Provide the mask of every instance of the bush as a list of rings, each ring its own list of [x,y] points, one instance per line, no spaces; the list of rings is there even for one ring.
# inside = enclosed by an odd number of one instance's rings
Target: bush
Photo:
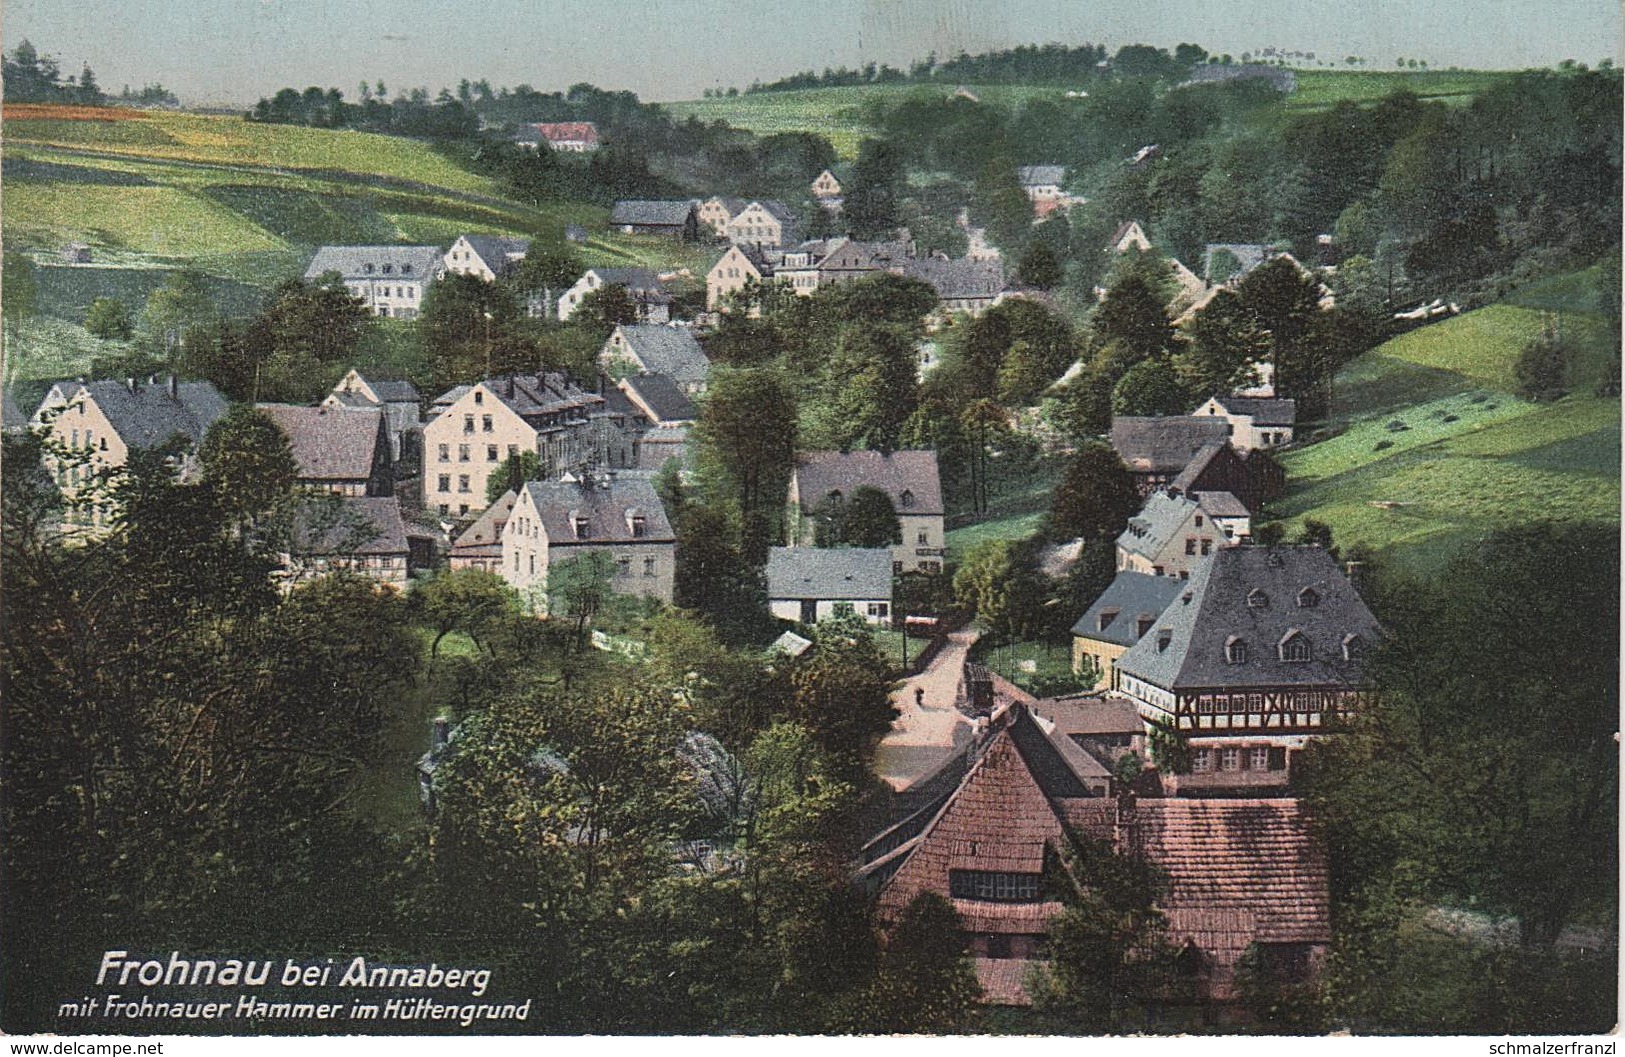
[[[1569,353],[1566,341],[1555,334],[1548,334],[1528,344],[1521,352],[1514,366],[1518,395],[1537,401],[1552,400],[1564,395]]]
[[[1379,452],[1393,447],[1393,442],[1388,440],[1383,440],[1374,445],[1373,450]]]

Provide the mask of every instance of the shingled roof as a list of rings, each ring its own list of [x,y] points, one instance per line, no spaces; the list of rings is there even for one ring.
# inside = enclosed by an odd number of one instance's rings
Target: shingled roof
[[[998,296],[1005,286],[1005,279],[1002,263],[993,260],[923,258],[905,261],[901,269],[902,275],[924,281],[933,287],[940,300],[990,299]]]
[[[1220,407],[1234,415],[1251,417],[1257,426],[1293,426],[1296,422],[1296,401],[1288,398],[1266,398],[1217,395],[1212,398]]]
[[[461,237],[491,271],[500,276],[516,268],[521,260],[527,255],[531,243],[530,239],[481,234],[466,234]]]
[[[1160,554],[1170,543],[1180,528],[1198,510],[1198,503],[1182,495],[1176,495],[1166,491],[1157,491],[1148,496],[1140,511],[1129,519],[1127,526],[1116,540],[1116,546],[1124,551],[1150,558]]]
[[[652,422],[659,424],[694,421],[697,416],[696,408],[683,391],[668,375],[650,373],[642,373],[627,377],[619,383],[619,390],[625,393],[640,410],[648,414]]]
[[[595,267],[587,270],[592,274],[596,274],[603,285],[620,285],[635,294],[654,294],[663,293],[663,287],[656,273],[650,269],[634,267]]]
[[[801,507],[808,512],[834,491],[848,496],[853,489],[864,485],[886,492],[899,515],[939,515],[944,513],[936,453],[929,450],[904,450],[887,454],[873,451],[835,452],[810,452],[797,455],[793,476]]]
[[[689,384],[704,383],[711,363],[699,343],[688,328],[649,324],[637,325],[622,324],[616,328],[616,332],[630,351],[648,372],[665,375],[680,383]],[[614,350],[606,343],[605,351],[613,356]]]
[[[578,482],[573,481],[529,482],[524,486],[547,534],[550,545],[601,545],[609,543],[653,543],[674,542],[675,536],[659,497],[648,480],[618,477]],[[642,536],[634,536],[629,521],[634,515],[644,518],[644,530]],[[579,535],[576,528],[576,518],[585,518],[586,535]]]
[[[612,225],[684,227],[694,211],[694,204],[690,199],[678,200],[621,200],[614,203],[610,219]]]
[[[1228,443],[1229,424],[1219,417],[1177,416],[1145,417],[1119,416],[1112,419],[1110,442],[1128,468],[1134,473],[1178,474],[1206,444],[1217,442]]]
[[[1332,556],[1315,546],[1223,547],[1198,566],[1180,597],[1165,609],[1154,629],[1116,660],[1117,670],[1167,690],[1299,686],[1357,688],[1364,682],[1363,666],[1357,648],[1345,656],[1345,646],[1356,639],[1364,646],[1374,645],[1379,630],[1375,620]],[[1281,646],[1291,636],[1302,636],[1310,647],[1310,661],[1283,661]],[[1244,642],[1246,661],[1230,664],[1226,646]]]
[[[280,428],[288,438],[300,479],[315,482],[367,479],[371,477],[380,442],[385,442],[382,430],[383,412],[375,407],[338,411],[327,408],[262,403],[257,409]]]
[[[495,557],[500,558],[502,550],[502,530],[517,500],[517,492],[509,490],[490,506],[457,538],[452,547],[452,557],[457,558]]]
[[[208,428],[226,412],[228,405],[223,396],[208,382],[168,382],[154,378],[146,381],[101,380],[59,383],[52,389],[69,405],[84,395],[93,401],[125,444],[132,448],[147,449],[156,447],[179,435],[193,445],[200,442]]]
[[[315,280],[328,271],[337,272],[343,279],[417,279],[432,281],[444,266],[443,252],[436,246],[397,246],[329,245],[318,248],[304,274],[305,280]]]
[[[769,549],[766,571],[768,599],[801,600],[852,601],[890,599],[892,592],[892,561],[890,548],[843,548],[775,547]]]
[[[1073,635],[1130,647],[1140,638],[1139,628],[1142,621],[1155,622],[1185,586],[1185,582],[1172,577],[1162,577],[1126,570],[1120,572],[1072,628]]]

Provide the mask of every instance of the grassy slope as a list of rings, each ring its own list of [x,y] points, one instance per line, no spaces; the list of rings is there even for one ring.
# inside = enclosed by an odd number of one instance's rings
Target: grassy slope
[[[1511,396],[1513,362],[1526,341],[1540,332],[1542,314],[1534,309],[1504,303],[1413,331],[1364,355],[1339,376],[1332,426],[1342,432],[1285,455],[1290,491],[1273,512],[1294,523],[1310,516],[1329,523],[1341,543],[1362,542],[1419,571],[1433,570],[1468,543],[1495,529],[1538,519],[1618,521],[1620,500],[1620,402],[1591,395],[1611,356],[1604,324],[1595,316],[1567,314],[1564,327],[1582,351],[1569,372],[1573,395],[1552,404],[1536,405]],[[1585,274],[1550,280],[1512,299],[1580,303]]]
[[[595,234],[577,253],[587,262],[703,270],[709,263],[706,251],[660,239],[609,234],[605,209],[585,203],[557,202],[528,205],[504,198],[495,182],[459,169],[422,142],[395,137],[248,123],[234,118],[151,112],[124,121],[19,120],[12,109],[5,127],[6,194],[2,213],[7,246],[31,255],[40,267],[41,312],[76,325],[95,296],[116,296],[137,310],[174,267],[194,266],[210,276],[225,310],[251,312],[276,282],[300,274],[314,247],[323,243],[449,243],[463,231],[523,235],[560,245],[566,224],[579,223]],[[85,368],[95,344],[54,324],[25,328],[7,367],[8,377],[45,377]],[[74,239],[95,247],[93,266],[63,266],[55,250]]]

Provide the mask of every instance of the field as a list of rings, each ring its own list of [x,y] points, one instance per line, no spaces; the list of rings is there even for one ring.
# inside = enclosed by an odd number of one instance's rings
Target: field
[[[825,135],[843,158],[854,158],[859,141],[874,130],[864,119],[864,107],[876,101],[892,104],[916,93],[937,97],[954,91],[959,85],[944,82],[940,84],[889,84],[805,89],[793,91],[748,93],[737,96],[667,103],[666,107],[679,117],[696,117],[707,122],[721,120],[762,135],[800,130]],[[1463,102],[1504,74],[1484,71],[1378,71],[1298,70],[1298,89],[1286,100],[1288,110],[1319,110],[1345,98],[1362,103],[1375,101],[1403,87],[1421,98]],[[964,86],[985,103],[1013,107],[1033,98],[1064,101],[1071,85],[971,85]]]
[[[587,244],[573,249],[587,263],[702,269],[709,263],[703,251],[655,238],[608,234],[606,209],[577,201],[525,204],[504,197],[495,182],[459,168],[424,143],[405,138],[250,123],[233,117],[59,106],[8,105],[5,114],[3,223],[9,252],[23,252],[39,267],[41,313],[76,325],[95,296],[118,297],[136,311],[174,268],[194,267],[208,275],[225,312],[239,314],[255,310],[275,283],[300,274],[316,246],[325,243],[423,243],[447,245],[464,231],[527,236],[561,244],[566,224],[581,224],[592,234]],[[7,379],[58,376],[64,363],[85,364],[89,354],[78,334],[46,326],[26,328],[8,356]],[[65,265],[57,252],[70,241],[83,241],[94,249],[91,265]]]
[[[1410,332],[1364,355],[1339,375],[1329,437],[1285,454],[1290,492],[1270,512],[1288,522],[1289,534],[1307,517],[1331,524],[1339,544],[1364,543],[1415,572],[1431,572],[1490,531],[1536,520],[1618,522],[1620,502],[1620,401],[1593,394],[1613,355],[1604,323],[1597,316],[1565,314],[1563,327],[1582,352],[1569,367],[1570,396],[1549,404],[1534,404],[1513,396],[1512,364],[1524,344],[1542,330],[1540,310],[1503,303]],[[1549,280],[1511,300],[1583,302],[1589,272]]]

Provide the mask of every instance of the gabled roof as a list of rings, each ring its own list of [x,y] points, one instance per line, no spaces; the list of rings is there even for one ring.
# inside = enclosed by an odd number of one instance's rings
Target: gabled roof
[[[970,259],[948,260],[933,258],[910,259],[902,265],[901,271],[904,276],[921,280],[931,285],[941,300],[994,298],[1004,289],[1005,279],[1002,265],[999,261]]]
[[[277,425],[288,438],[300,479],[311,481],[365,480],[371,477],[382,433],[383,412],[376,408],[357,408],[348,410],[277,404],[259,404],[257,410]]]
[[[774,547],[769,549],[766,575],[768,599],[853,601],[890,599],[892,594],[892,559],[890,548],[842,548]]]
[[[506,406],[528,421],[539,416],[556,414],[571,411],[590,411],[603,404],[603,398],[578,387],[563,374],[555,372],[544,372],[533,375],[507,375],[483,380],[480,384]]]
[[[1182,580],[1124,570],[1120,572],[1072,628],[1072,633],[1077,636],[1127,646],[1133,645],[1139,639],[1138,622],[1143,618],[1154,622],[1187,584]],[[1104,629],[1100,626],[1103,618],[1108,618]]]
[[[1145,734],[1144,723],[1133,703],[1124,697],[1085,694],[1037,700],[1029,707],[1040,721],[1053,724],[1055,734],[1067,737],[1131,734]]]
[[[1230,459],[1236,457],[1227,440],[1220,441],[1216,440],[1202,446],[1168,484],[1169,490],[1185,494],[1193,491],[1195,483],[1214,462],[1229,454]]]
[[[750,204],[749,200],[731,196],[716,195],[701,204],[709,204],[714,201],[720,205],[730,218],[738,214]]]
[[[891,241],[860,241],[848,239],[837,239],[825,242],[821,248],[822,256],[816,266],[821,270],[879,270],[901,265],[912,258],[911,248],[906,243]],[[797,249],[813,252],[820,252],[815,243],[805,243]]]
[[[684,227],[696,208],[691,200],[622,200],[614,203],[610,219],[611,225],[638,225]]]
[[[597,129],[592,122],[567,122],[536,123],[523,126],[521,131],[528,130],[534,134],[535,139],[521,139],[526,142],[545,141],[550,143],[569,142],[583,142],[597,145],[599,141]]]
[[[96,404],[121,439],[131,448],[156,448],[178,434],[195,446],[210,426],[226,412],[228,404],[209,382],[176,382],[173,388],[163,380],[131,382],[112,380],[60,383],[53,388],[70,404],[84,394]]]
[[[906,450],[887,454],[873,451],[835,452],[808,452],[797,455],[793,473],[800,505],[809,511],[833,491],[848,495],[857,487],[868,486],[884,492],[889,496],[898,515],[939,515],[944,513],[936,452],[928,450]]]
[[[622,285],[633,293],[662,290],[662,285],[655,272],[651,269],[634,267],[592,267],[583,273],[583,277],[588,274],[596,274],[604,285]]]
[[[1233,493],[1226,491],[1204,491],[1189,494],[1196,500],[1203,511],[1214,518],[1250,517],[1251,513],[1247,508]]]
[[[1243,546],[1221,548],[1196,568],[1182,595],[1163,612],[1154,629],[1117,659],[1115,668],[1166,690],[1291,685],[1357,689],[1365,678],[1360,658],[1345,660],[1343,644],[1350,634],[1373,646],[1379,631],[1375,620],[1334,559],[1321,548],[1310,546]],[[1305,663],[1281,660],[1279,645],[1294,633],[1307,638],[1313,658]],[[1238,638],[1246,643],[1246,662],[1228,663],[1226,645]],[[1313,605],[1299,605],[1300,593],[1307,587],[1318,597]],[[1263,600],[1261,605],[1250,604],[1250,597]]]
[[[1106,243],[1107,247],[1114,247],[1124,239],[1132,230],[1139,228],[1143,236],[1143,229],[1136,220],[1128,220],[1120,223]]]
[[[1113,418],[1110,436],[1111,444],[1127,467],[1134,473],[1177,474],[1209,443],[1229,441],[1229,425],[1222,419],[1203,416],[1178,416],[1144,417],[1119,416]]]
[[[651,483],[643,479],[619,477],[612,479],[573,481],[529,482],[523,487],[543,524],[551,546],[578,544],[585,546],[619,543],[671,543],[675,538],[663,506]],[[629,522],[634,515],[644,518],[644,535],[635,537]],[[577,534],[576,518],[586,519],[586,535]]]
[[[1042,164],[1019,167],[1017,171],[1018,180],[1023,187],[1028,187],[1063,184],[1065,176],[1065,167],[1061,165]]]
[[[347,556],[404,555],[409,551],[406,528],[401,514],[398,496],[383,497],[339,497],[335,516],[328,497],[322,497],[307,503],[298,516],[295,527],[293,546],[295,553],[304,555],[335,554]]]
[[[704,383],[708,372],[709,359],[689,329],[652,324],[636,325],[622,324],[616,328],[623,341],[649,372],[668,376],[681,383]]]
[[[517,500],[517,492],[509,490],[490,506],[457,538],[452,547],[452,556],[469,557],[480,555],[500,555],[502,548],[502,530]]]
[[[1116,539],[1116,545],[1124,551],[1150,558],[1164,551],[1180,528],[1198,509],[1198,503],[1186,497],[1159,490],[1148,496],[1140,511],[1130,519],[1123,533]]]
[[[359,371],[354,372],[359,381],[371,390],[383,403],[418,403],[421,398],[419,392],[411,382],[405,379],[391,378],[367,377]]]
[[[1212,280],[1214,273],[1213,264],[1215,256],[1222,251],[1226,251],[1234,257],[1238,265],[1237,269],[1230,275],[1225,277],[1227,281],[1239,278],[1256,268],[1270,258],[1274,252],[1273,247],[1268,244],[1207,244],[1204,253],[1204,275]]]
[[[1294,426],[1296,419],[1296,401],[1288,398],[1267,398],[1215,395],[1212,399],[1224,410],[1234,415],[1252,417],[1256,426]]]
[[[319,247],[304,274],[305,280],[315,280],[331,270],[346,279],[403,279],[431,281],[444,267],[444,255],[440,248],[432,246],[380,246],[339,245]]]
[[[694,421],[697,416],[696,408],[683,391],[673,379],[663,374],[642,373],[628,377],[619,382],[619,387],[641,409],[647,411],[653,421],[659,424]]]
[[[531,239],[481,234],[464,234],[462,238],[491,271],[500,275],[518,265],[514,257],[522,259],[527,255],[531,243]]]

